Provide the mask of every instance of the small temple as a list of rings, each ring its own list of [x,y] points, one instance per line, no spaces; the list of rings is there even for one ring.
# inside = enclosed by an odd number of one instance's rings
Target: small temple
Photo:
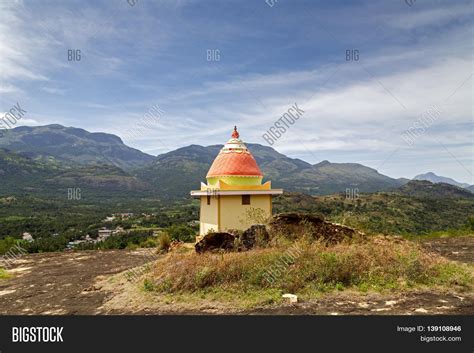
[[[271,180],[262,184],[263,175],[255,159],[241,139],[235,126],[231,137],[223,147],[213,162],[206,176],[207,184],[201,182],[201,190],[191,191],[191,196],[200,198],[200,237],[210,232],[222,232],[230,230],[244,230],[256,223],[255,218],[269,218],[272,214],[272,195],[283,194],[283,189],[271,189]]]

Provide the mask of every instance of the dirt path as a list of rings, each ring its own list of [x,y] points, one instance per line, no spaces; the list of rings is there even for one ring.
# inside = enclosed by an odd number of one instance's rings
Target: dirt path
[[[138,251],[118,250],[51,253],[25,255],[15,261],[8,271],[13,274],[13,278],[0,281],[0,315],[43,314],[92,314],[101,313],[98,309],[101,305],[111,294],[94,287],[96,280],[102,276],[118,273],[145,263],[150,260],[150,250],[143,249]]]
[[[460,262],[474,264],[474,236],[458,236],[460,237],[442,238],[431,239],[421,242],[423,247],[431,251],[436,252],[445,257],[451,260]]]
[[[97,285],[110,276],[147,263],[154,256],[151,250],[142,249],[137,251],[119,250],[52,253],[26,255],[17,260],[9,270],[15,277],[0,281],[0,315],[29,314],[155,314],[223,314],[232,312],[212,303],[195,310],[171,310],[148,303],[140,303],[141,308],[130,305],[130,298],[120,302],[119,307],[112,308],[104,304],[113,302],[112,298],[126,297],[124,289],[119,286],[110,291]],[[258,309],[236,313],[242,314],[321,315],[344,315],[431,314],[474,314],[474,297],[473,293],[439,292],[432,290],[427,290],[407,293],[382,295],[377,293],[368,294],[352,293],[347,291],[329,294],[308,302],[269,308]],[[474,263],[474,237],[459,237],[424,241],[423,246],[452,260],[469,263]]]
[[[384,295],[376,293],[372,293],[365,295],[358,293],[339,293],[326,295],[320,299],[294,305],[287,305],[277,308],[271,308],[245,312],[249,314],[274,315],[437,315],[441,314],[448,315],[470,315],[474,314],[474,297],[470,294],[448,293],[444,293],[433,291],[424,290],[400,294],[396,294]]]

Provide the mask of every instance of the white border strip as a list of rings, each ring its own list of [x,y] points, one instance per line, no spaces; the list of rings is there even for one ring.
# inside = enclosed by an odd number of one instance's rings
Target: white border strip
[[[283,189],[274,189],[272,190],[227,190],[223,191],[219,190],[197,191],[191,191],[190,194],[192,196],[205,196],[224,195],[222,196],[229,195],[278,195],[283,193]]]

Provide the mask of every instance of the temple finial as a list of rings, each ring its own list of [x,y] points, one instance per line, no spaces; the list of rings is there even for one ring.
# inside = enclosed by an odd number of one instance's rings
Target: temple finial
[[[239,138],[239,134],[237,130],[237,126],[234,126],[234,130],[232,134],[232,138]]]

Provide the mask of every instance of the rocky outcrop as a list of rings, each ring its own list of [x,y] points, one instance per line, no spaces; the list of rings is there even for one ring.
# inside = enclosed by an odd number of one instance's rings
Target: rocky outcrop
[[[294,241],[302,238],[312,241],[321,241],[329,245],[337,244],[346,239],[363,238],[364,234],[352,228],[345,226],[325,221],[323,218],[314,215],[294,213],[276,214],[267,225],[259,224],[253,225],[243,232],[235,231],[210,233],[204,236],[195,246],[196,252],[200,253],[210,251],[216,251],[220,250],[229,251],[242,251],[249,250],[255,247],[268,246],[274,239],[285,238]]]
[[[267,228],[271,238],[280,237],[284,237],[292,240],[296,240],[300,238],[306,238],[312,240],[317,240],[325,242],[329,244],[335,244],[347,239],[364,236],[364,234],[352,228],[345,226],[325,221],[324,219],[318,216],[305,214],[293,213],[276,214],[271,220]]]

